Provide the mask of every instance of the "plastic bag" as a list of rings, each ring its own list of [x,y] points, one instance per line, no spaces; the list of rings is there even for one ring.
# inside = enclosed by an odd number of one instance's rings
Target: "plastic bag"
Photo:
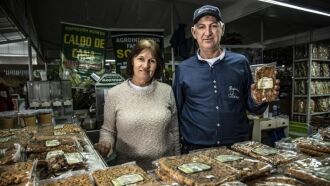
[[[276,63],[272,63],[268,64],[262,64],[258,65],[255,69],[255,75],[256,95],[256,101],[259,102],[266,102],[275,101],[277,97],[274,93],[275,93],[275,89],[276,73],[275,75],[276,69]]]

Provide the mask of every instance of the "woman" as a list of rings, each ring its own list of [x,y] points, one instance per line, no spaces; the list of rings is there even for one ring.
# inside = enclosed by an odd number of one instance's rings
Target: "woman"
[[[128,80],[110,89],[105,99],[104,116],[104,123],[101,129],[99,142],[95,146],[98,151],[104,156],[109,156],[115,150],[117,154],[117,164],[124,163],[130,161],[136,161],[138,165],[146,169],[150,169],[152,161],[163,156],[179,154],[179,138],[177,114],[174,96],[170,86],[155,80],[161,75],[163,63],[159,47],[155,41],[147,39],[143,39],[136,44],[128,58],[127,69]]]

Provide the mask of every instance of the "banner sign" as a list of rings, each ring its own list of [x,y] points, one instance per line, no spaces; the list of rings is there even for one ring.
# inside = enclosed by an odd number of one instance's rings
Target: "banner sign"
[[[104,72],[104,66],[107,38],[107,31],[99,29],[86,26],[75,25],[67,24],[62,24],[62,50],[61,54],[62,66],[60,74],[62,74],[63,79],[70,79],[72,83],[72,87],[79,87],[84,88],[92,84],[93,80],[89,77],[93,72],[101,76]]]
[[[158,30],[152,31],[133,31],[129,30],[131,31],[111,31],[111,36],[113,44],[115,58],[116,60],[116,73],[120,74],[127,79],[126,72],[127,58],[130,53],[132,49],[139,40],[144,39],[152,39],[156,41],[159,45],[162,52],[163,54],[163,41],[163,30],[157,31]]]

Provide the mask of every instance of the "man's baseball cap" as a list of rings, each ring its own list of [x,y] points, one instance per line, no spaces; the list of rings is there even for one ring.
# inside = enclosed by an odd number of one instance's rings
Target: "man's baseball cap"
[[[195,10],[193,17],[193,23],[196,24],[200,18],[202,18],[204,16],[208,15],[213,16],[219,21],[223,20],[221,18],[221,13],[219,9],[217,7],[209,5],[205,5]]]

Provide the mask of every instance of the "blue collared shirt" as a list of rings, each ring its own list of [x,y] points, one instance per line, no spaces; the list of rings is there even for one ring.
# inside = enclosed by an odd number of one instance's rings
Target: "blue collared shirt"
[[[229,145],[241,141],[248,140],[250,128],[246,112],[246,110],[253,113],[259,114],[263,113],[267,106],[267,103],[257,106],[251,98],[251,91],[250,87],[253,82],[252,76],[248,60],[243,55],[226,51],[224,58],[217,60],[211,67],[207,62],[198,59],[196,55],[184,61],[176,68],[175,77],[173,88],[177,103],[179,118],[180,131],[183,138],[189,143],[201,145]]]

